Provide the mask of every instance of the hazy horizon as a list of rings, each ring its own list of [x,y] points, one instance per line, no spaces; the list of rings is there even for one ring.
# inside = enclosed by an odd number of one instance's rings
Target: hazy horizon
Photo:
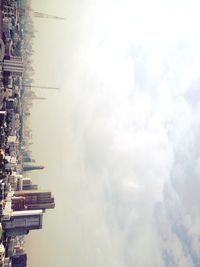
[[[30,267],[56,266],[75,267],[196,267],[200,266],[200,256],[199,209],[200,170],[199,131],[200,127],[199,111],[200,57],[198,27],[200,20],[198,13],[199,3],[194,0],[130,1],[96,0],[70,1],[34,0],[32,7],[42,12],[65,17],[66,21],[58,21],[34,19],[37,31],[34,43],[35,50],[34,63],[36,84],[60,87],[59,91],[36,90],[37,94],[48,98],[44,101],[34,102],[31,118],[34,145],[32,147],[35,159],[46,166],[44,171],[31,174],[33,178],[42,188],[52,190],[56,199],[56,208],[45,213],[43,231],[32,232],[27,239]]]

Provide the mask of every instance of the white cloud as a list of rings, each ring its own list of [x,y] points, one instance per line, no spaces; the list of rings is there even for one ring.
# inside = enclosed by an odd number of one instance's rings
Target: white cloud
[[[76,30],[65,38],[74,38],[75,46],[66,54],[68,75],[62,78],[67,88],[62,91],[63,97],[59,112],[66,111],[63,138],[65,142],[62,159],[63,166],[67,165],[67,170],[63,170],[64,183],[67,191],[66,201],[71,203],[66,210],[68,220],[64,220],[66,224],[66,238],[75,239],[71,246],[76,253],[67,253],[66,266],[86,267],[91,266],[127,267],[131,266],[146,267],[165,266],[164,260],[171,260],[171,266],[195,266],[192,254],[187,247],[189,256],[185,257],[183,250],[183,241],[178,234],[180,229],[180,219],[184,222],[189,237],[194,239],[196,231],[192,231],[193,222],[197,225],[197,216],[196,205],[198,190],[192,190],[199,187],[198,178],[199,171],[198,130],[200,122],[198,115],[199,105],[197,100],[194,105],[196,91],[190,94],[192,84],[199,81],[200,58],[198,29],[199,21],[197,1],[130,1],[97,1],[93,4],[85,0],[84,11],[73,9],[76,25],[71,24],[66,27]],[[177,234],[170,229],[172,224],[177,224]],[[158,201],[162,208],[154,217]],[[163,236],[168,238],[167,244],[163,245]],[[172,245],[171,250],[163,253],[163,249],[168,249]],[[197,196],[193,202],[193,191]],[[194,205],[189,214],[190,205]],[[159,224],[158,216],[163,224]],[[192,189],[187,193],[187,187]]]

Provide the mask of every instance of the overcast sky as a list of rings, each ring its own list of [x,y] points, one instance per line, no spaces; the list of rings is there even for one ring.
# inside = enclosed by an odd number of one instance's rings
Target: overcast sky
[[[33,179],[40,184],[41,188],[50,189],[56,197],[56,209],[48,211],[44,217],[44,230],[30,233],[27,242],[30,267],[58,266],[73,267],[200,267],[200,218],[199,213],[200,193],[200,149],[199,145],[200,133],[200,68],[199,1],[191,0],[120,0],[76,0],[70,1],[34,0],[33,7],[43,12],[66,17],[65,21],[40,20],[35,18],[35,26],[38,31],[34,40],[35,52],[34,60],[35,72],[35,83],[60,87],[61,91],[37,91],[37,95],[46,96],[47,100],[35,103],[32,111],[31,122],[33,133],[33,152],[37,162],[46,166],[45,170],[35,174]]]

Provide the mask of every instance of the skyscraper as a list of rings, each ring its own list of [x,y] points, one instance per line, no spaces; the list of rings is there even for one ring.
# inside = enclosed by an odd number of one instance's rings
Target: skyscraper
[[[31,164],[24,164],[23,167],[23,171],[30,171],[44,169],[44,166],[35,165]]]
[[[11,213],[11,215],[10,220],[4,220],[2,223],[4,229],[6,234],[6,236],[14,236],[27,234],[30,231],[28,230],[41,229],[42,227],[43,210],[35,210],[33,211],[15,211]]]
[[[23,197],[24,199],[24,203],[27,210],[36,210],[40,209],[44,210],[47,209],[51,209],[55,207],[55,205],[54,196],[53,198],[51,192],[46,191],[32,190],[25,190],[23,191],[16,191],[14,195],[15,195],[15,197]],[[13,203],[17,203],[17,201],[23,201],[19,199],[21,198],[17,199],[19,200],[15,199]],[[15,204],[16,206],[18,205],[16,204]]]
[[[24,70],[24,65],[21,57],[11,57],[8,59],[4,59],[3,64],[3,70],[4,72],[8,72],[12,75],[17,76],[21,76]]]

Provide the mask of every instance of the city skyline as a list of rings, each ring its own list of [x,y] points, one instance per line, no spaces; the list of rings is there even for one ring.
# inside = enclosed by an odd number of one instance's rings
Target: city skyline
[[[199,18],[197,12],[200,5],[195,1],[123,1],[82,1],[60,1],[59,5],[53,1],[34,1],[34,9],[46,13],[66,17],[66,21],[59,23],[51,21],[35,21],[36,31],[35,46],[35,78],[37,84],[54,86],[62,89],[58,92],[35,91],[45,97],[47,101],[34,103],[31,120],[33,135],[33,153],[38,162],[46,167],[43,172],[45,179],[40,179],[40,171],[35,179],[43,188],[47,187],[54,188],[57,206],[54,212],[46,214],[46,224],[43,231],[31,233],[27,243],[30,253],[32,267],[40,265],[54,267],[57,263],[57,258],[62,266],[85,267],[91,266],[128,267],[133,265],[143,267],[166,266],[199,267],[199,230],[198,194],[199,190],[199,153],[198,149],[199,107],[198,94],[199,78],[199,43],[198,30]],[[37,240],[41,240],[41,248],[37,247]],[[50,143],[52,153],[47,153]],[[46,113],[52,118],[46,121]],[[47,84],[46,72],[50,76]],[[55,230],[55,221],[57,226],[61,231]],[[60,66],[60,71],[56,71],[56,66]],[[52,39],[52,31],[56,37]],[[41,150],[42,144],[45,149]]]
[[[51,192],[39,189],[38,185],[28,176],[33,171],[44,169],[44,166],[38,164],[32,156],[30,148],[32,141],[32,132],[29,123],[29,118],[33,101],[44,99],[37,96],[30,86],[33,82],[34,69],[31,64],[31,55],[33,55],[32,42],[34,36],[32,31],[34,31],[33,20],[28,11],[30,10],[30,3],[22,0],[2,0],[0,3],[0,104],[0,226],[1,230],[0,235],[0,267],[24,267],[29,265],[29,258],[25,246],[25,240],[27,235],[33,230],[38,230],[43,229],[43,215],[47,209],[55,209],[55,199]],[[39,18],[42,14],[33,12]],[[48,87],[38,86],[41,90]]]

